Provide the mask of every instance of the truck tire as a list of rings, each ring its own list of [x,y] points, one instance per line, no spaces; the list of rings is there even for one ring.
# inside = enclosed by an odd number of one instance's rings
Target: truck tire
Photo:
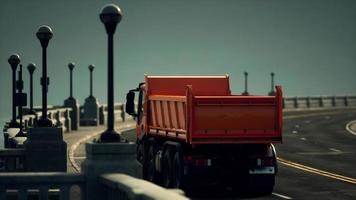
[[[157,151],[157,146],[155,142],[153,141],[154,142],[150,142],[148,149],[147,156],[147,180],[154,183],[159,183],[159,174],[156,169],[155,164],[155,158]]]
[[[184,170],[183,167],[183,162],[181,153],[178,151],[176,151],[173,158],[173,162],[172,177],[172,187],[175,188],[182,188],[184,184],[183,183]]]
[[[167,188],[172,188],[172,153],[170,149],[169,148],[165,151],[163,159],[162,180],[162,185]]]

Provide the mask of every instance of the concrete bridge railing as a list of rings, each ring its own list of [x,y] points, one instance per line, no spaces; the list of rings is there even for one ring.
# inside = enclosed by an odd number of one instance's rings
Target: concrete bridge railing
[[[100,180],[99,180],[104,187],[107,195],[105,199],[112,200],[136,200],[140,199],[141,200],[164,199],[185,200],[187,199],[182,191],[177,189],[169,190],[158,186],[150,182],[140,179],[134,178],[130,176],[123,174],[105,174],[100,176]]]
[[[0,200],[4,200],[12,197],[19,200],[25,200],[31,197],[37,199],[45,200],[49,199],[49,196],[59,196],[59,199],[64,200],[70,199],[70,194],[74,187],[76,187],[80,190],[77,191],[83,200],[86,199],[86,191],[85,183],[86,185],[85,175],[77,173],[73,174],[61,172],[41,172],[33,173],[12,173],[0,174]]]
[[[114,111],[115,121],[118,122],[124,122],[126,118],[124,108],[124,104],[122,103],[115,103],[114,106]],[[107,104],[102,104],[99,108],[99,121],[100,125],[102,125],[107,124],[107,120],[108,108]]]
[[[25,159],[25,150],[21,148],[15,148],[11,149],[0,149],[0,173],[3,172],[7,172],[24,171],[25,169],[25,163],[24,165]]]
[[[35,173],[14,173],[0,174],[0,200],[4,200],[10,197],[16,198],[20,200],[24,200],[31,196],[35,198],[38,197],[43,200],[47,200],[51,195],[62,200],[75,199],[87,199],[86,185],[88,180],[85,174],[79,173],[72,174],[60,172],[49,172],[45,173],[41,172]],[[114,173],[101,175],[97,180],[100,184],[98,185],[104,189],[105,193],[101,194],[102,199],[117,200],[117,199],[124,200],[141,200],[164,199],[184,200],[188,199],[181,190],[168,190],[141,179],[139,179],[123,174]]]

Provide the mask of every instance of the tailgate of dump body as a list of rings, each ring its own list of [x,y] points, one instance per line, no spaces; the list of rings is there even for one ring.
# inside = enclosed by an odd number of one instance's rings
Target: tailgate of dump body
[[[194,96],[192,99],[192,103],[190,121],[190,130],[189,143],[194,144],[230,143],[280,143],[282,140],[282,93],[281,89],[278,85],[276,88],[276,96]]]

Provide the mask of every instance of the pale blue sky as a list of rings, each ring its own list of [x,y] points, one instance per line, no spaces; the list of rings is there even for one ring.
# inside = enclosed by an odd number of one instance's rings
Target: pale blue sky
[[[50,79],[49,94],[49,104],[62,104],[64,99],[68,97],[68,63],[74,61],[77,65],[75,69],[74,94],[81,104],[89,93],[88,83],[89,79],[88,65],[93,63],[96,67],[94,76],[95,82],[94,93],[101,103],[106,103],[106,62],[106,34],[98,16],[101,7],[108,2],[113,2],[120,6],[124,14],[122,21],[119,25],[115,37],[115,101],[121,100],[128,90],[137,86],[138,82],[142,81],[144,73],[155,75],[217,75],[230,74],[232,92],[239,93],[243,92],[243,71],[249,71],[249,89],[252,94],[265,94],[270,90],[269,73],[273,70],[276,74],[276,82],[282,84],[285,95],[348,95],[355,94],[356,88],[356,1],[348,0],[239,0],[124,0],[120,1],[88,0],[65,1],[51,0],[2,0],[0,4],[0,119],[10,119],[11,101],[11,71],[6,59],[14,52],[20,54],[24,65],[33,62],[37,64],[35,75],[35,104],[40,106],[41,102],[39,79],[41,71],[41,48],[35,34],[40,25],[46,24],[52,27],[54,34],[48,48],[48,71]],[[24,73],[25,91],[28,91],[28,73]]]

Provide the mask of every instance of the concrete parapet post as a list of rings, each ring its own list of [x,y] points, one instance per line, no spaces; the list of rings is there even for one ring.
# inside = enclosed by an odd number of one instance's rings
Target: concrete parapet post
[[[67,171],[67,144],[63,140],[62,128],[46,127],[37,127],[35,128],[30,128],[28,132],[28,136],[27,140],[24,144],[26,165],[25,167],[26,171],[36,172],[61,171]]]
[[[335,107],[336,105],[336,97],[334,96],[332,96],[331,99],[332,106]]]
[[[344,105],[347,106],[348,106],[348,97],[346,95],[344,98]]]
[[[123,122],[125,122],[126,118],[125,107],[123,103],[120,108],[121,112],[122,123]]]
[[[93,96],[90,96],[85,99],[84,107],[83,105],[84,110],[83,117],[80,121],[80,124],[83,126],[98,126],[99,124],[99,103],[97,99]]]
[[[71,130],[78,130],[79,126],[80,116],[80,106],[78,102],[75,98],[69,98],[64,101],[64,107],[68,107],[72,109],[70,112],[71,128]]]
[[[296,97],[294,97],[293,101],[294,99],[294,108],[298,108],[299,107],[298,102],[298,98]]]
[[[61,113],[58,109],[54,114],[54,115],[56,122],[55,126],[58,127],[62,127],[63,125],[61,122]]]
[[[141,168],[140,164],[136,161],[136,145],[131,143],[86,143],[86,158],[82,164],[81,168],[82,172],[86,174],[87,184],[87,200],[105,199],[106,194],[103,185],[98,182],[100,175],[110,173],[124,173],[136,177],[141,178]]]
[[[324,105],[323,101],[323,97],[320,96],[319,99],[319,107],[323,107]]]
[[[100,125],[104,125],[105,123],[105,112],[104,114],[105,109],[104,105],[101,105],[99,109],[99,123]]]
[[[284,98],[283,97],[282,104],[282,108],[285,109],[286,105],[286,101],[285,103],[286,99]]]
[[[72,130],[72,122],[70,116],[70,110],[68,109],[66,109],[64,113],[64,119],[65,117],[64,124],[65,122],[64,126],[66,127],[66,132],[71,132]]]
[[[306,97],[306,104],[307,108],[310,108],[310,97],[308,97],[310,96]]]

